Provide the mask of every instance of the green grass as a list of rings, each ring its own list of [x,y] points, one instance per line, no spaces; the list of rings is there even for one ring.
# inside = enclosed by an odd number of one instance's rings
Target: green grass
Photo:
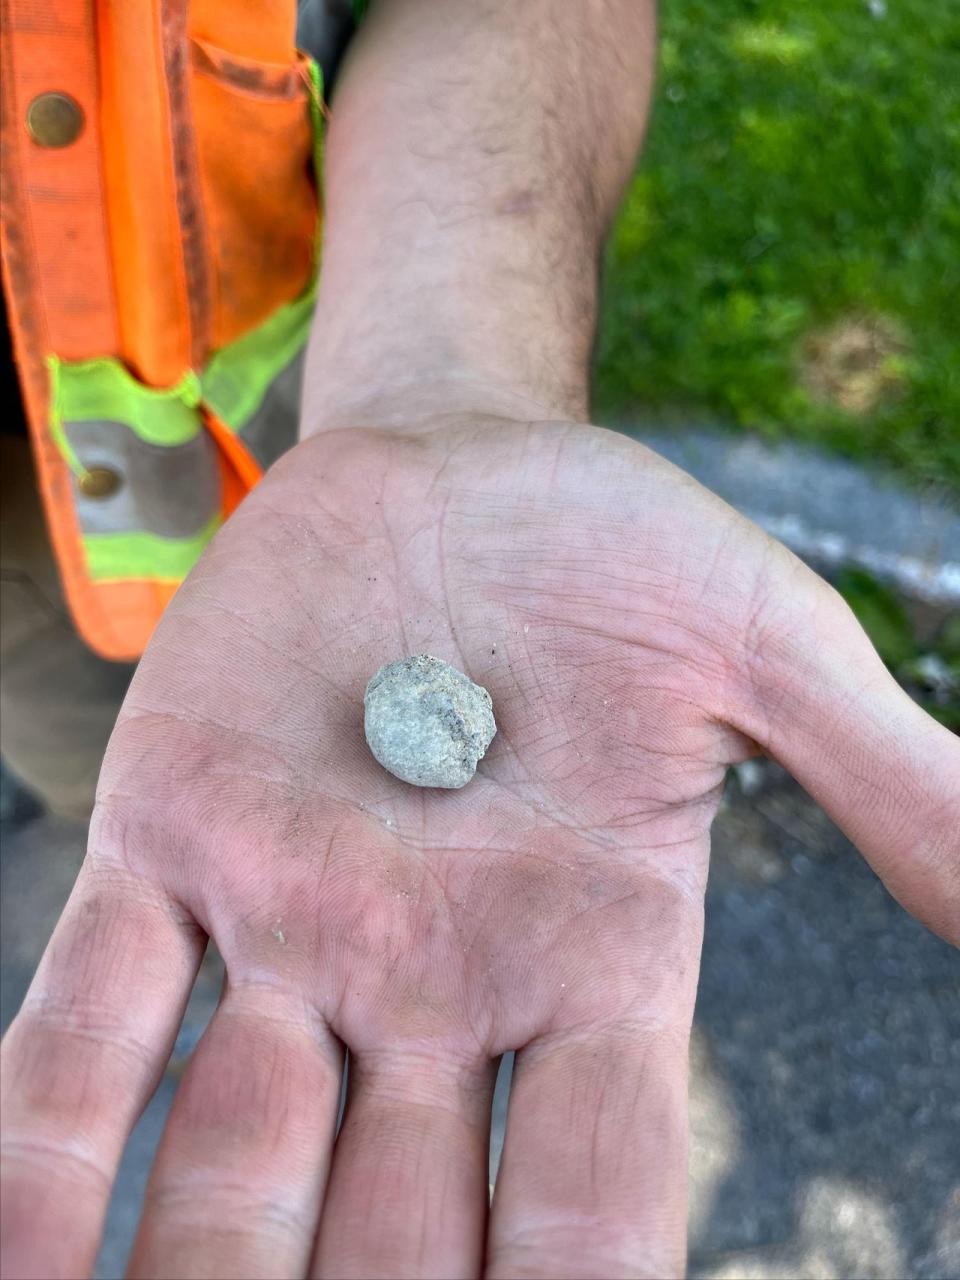
[[[802,437],[852,455],[884,460],[913,481],[937,480],[960,489],[960,4],[955,0],[887,0],[885,15],[876,18],[864,0],[662,0],[659,77],[648,142],[608,249],[595,395],[600,416],[707,417],[775,436]],[[834,341],[821,335],[852,326],[885,333],[868,374],[867,405],[850,406],[842,353],[838,382],[816,377]]]

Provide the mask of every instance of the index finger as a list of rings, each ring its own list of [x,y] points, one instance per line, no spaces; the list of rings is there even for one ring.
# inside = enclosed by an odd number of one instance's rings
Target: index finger
[[[486,1277],[602,1278],[683,1275],[686,1225],[688,1025],[661,1026],[637,1023],[590,1030],[580,1035],[550,1035],[517,1052],[503,1153],[492,1209]]]
[[[665,866],[652,865],[636,886],[647,906],[626,951],[591,957],[581,970],[571,970],[571,983],[587,1001],[570,1021],[561,1000],[558,1018],[516,1054],[501,1164],[495,1187],[488,1238],[486,1277],[604,1278],[683,1275],[686,1255],[686,1228],[688,1047],[698,975],[703,923],[703,884],[683,889]],[[706,867],[706,840],[683,851],[684,859]],[[584,1020],[584,1009],[596,1010]]]
[[[85,1276],[93,1268],[111,1187],[126,1138],[155,1087],[167,1061],[204,946],[204,934],[158,890],[121,868],[95,869],[88,857],[20,1010],[3,1041],[0,1062],[2,1133],[0,1140],[1,1274],[19,1279]]]

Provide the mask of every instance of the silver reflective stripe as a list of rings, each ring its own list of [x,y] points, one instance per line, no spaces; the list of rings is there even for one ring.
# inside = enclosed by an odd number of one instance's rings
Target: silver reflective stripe
[[[145,442],[122,422],[102,421],[64,422],[66,438],[84,469],[107,468],[117,473],[121,481],[116,491],[107,497],[87,498],[75,483],[76,506],[83,534],[146,532],[169,538],[190,538],[206,527],[221,508],[221,480],[215,444],[204,430],[187,443],[164,447]]]
[[[258,408],[239,432],[239,436],[261,466],[265,470],[297,442],[300,411],[300,403],[306,348],[302,347],[296,356],[271,382]]]

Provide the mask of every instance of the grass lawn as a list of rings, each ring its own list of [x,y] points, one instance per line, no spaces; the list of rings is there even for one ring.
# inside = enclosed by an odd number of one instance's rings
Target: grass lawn
[[[775,436],[803,437],[852,455],[886,460],[914,483],[937,479],[960,491],[960,2],[949,0],[662,0],[659,83],[648,141],[609,248],[595,394],[600,417],[715,419]]]

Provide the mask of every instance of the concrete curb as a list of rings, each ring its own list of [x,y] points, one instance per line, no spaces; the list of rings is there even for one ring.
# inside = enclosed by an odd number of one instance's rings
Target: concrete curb
[[[698,429],[667,432],[616,426],[681,467],[803,557],[827,569],[850,563],[862,566],[916,600],[943,606],[960,605],[960,508],[945,486],[909,491],[894,476],[793,444],[770,444],[754,438]]]

